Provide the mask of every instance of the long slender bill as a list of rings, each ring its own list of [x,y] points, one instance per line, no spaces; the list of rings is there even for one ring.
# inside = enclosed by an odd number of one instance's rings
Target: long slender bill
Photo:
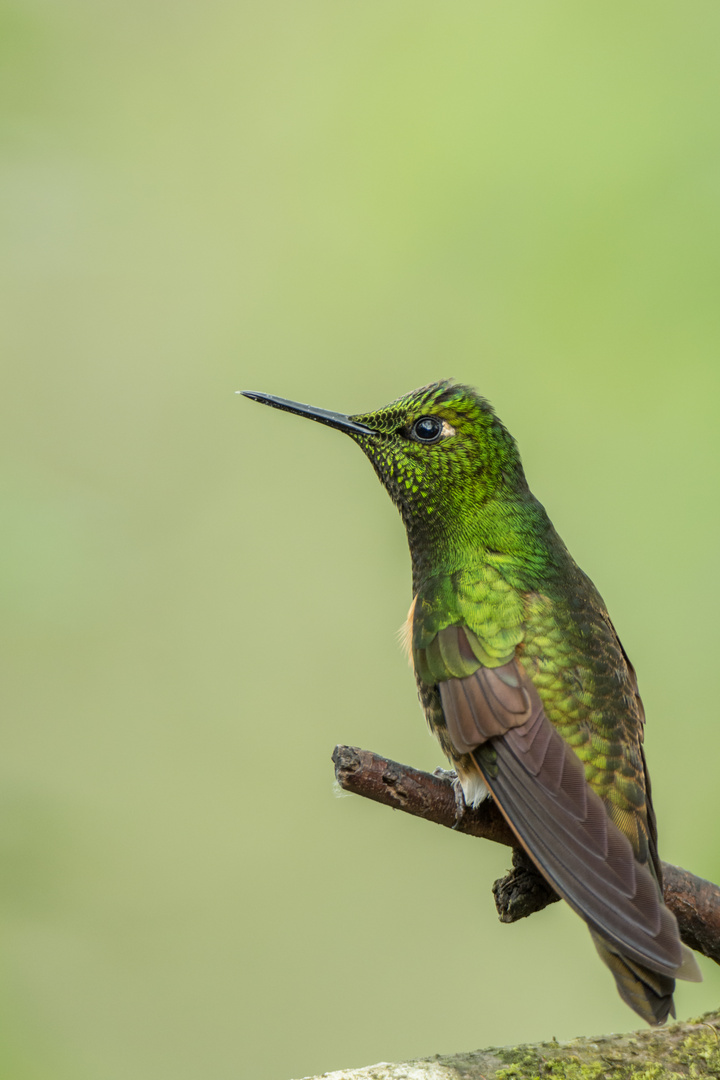
[[[290,412],[351,434],[369,435],[374,433],[372,429],[353,421],[346,415],[333,412],[304,404],[257,392],[251,392],[237,391],[245,397],[281,410]]]

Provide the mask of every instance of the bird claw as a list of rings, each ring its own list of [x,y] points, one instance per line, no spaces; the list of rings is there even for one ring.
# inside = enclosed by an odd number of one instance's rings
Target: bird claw
[[[467,804],[465,800],[463,788],[460,779],[456,776],[452,783],[455,800],[455,806],[456,810],[455,817],[455,821],[452,828],[457,829],[460,825],[468,809]]]
[[[462,821],[468,808],[465,799],[461,782],[456,772],[452,770],[446,770],[439,768],[434,770],[433,775],[451,783],[453,790],[455,801],[455,822],[451,828],[457,829]]]

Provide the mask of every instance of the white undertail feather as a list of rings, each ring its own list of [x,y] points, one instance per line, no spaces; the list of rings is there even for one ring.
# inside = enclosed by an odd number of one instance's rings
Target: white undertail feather
[[[470,807],[476,807],[490,794],[479,772],[474,771],[469,773],[459,774],[459,779],[463,792],[466,805]]]

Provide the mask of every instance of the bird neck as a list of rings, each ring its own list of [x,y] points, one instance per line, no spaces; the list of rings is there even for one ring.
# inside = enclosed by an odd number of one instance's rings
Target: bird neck
[[[551,523],[543,506],[527,491],[490,499],[461,516],[440,514],[431,522],[404,515],[412,561],[413,590],[416,594],[429,579],[452,574],[476,566],[491,565],[499,569],[510,584],[519,589],[536,589],[547,585],[567,571],[571,558]]]

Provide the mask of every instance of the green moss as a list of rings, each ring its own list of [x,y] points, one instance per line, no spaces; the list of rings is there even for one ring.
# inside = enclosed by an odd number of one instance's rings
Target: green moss
[[[571,1044],[548,1043],[533,1047],[520,1047],[496,1051],[505,1065],[496,1072],[496,1080],[720,1080],[720,1036],[710,1020],[717,1024],[717,1014],[709,1014],[689,1023],[676,1025],[664,1031],[648,1031],[625,1037],[600,1039],[596,1042],[581,1040]]]
[[[496,1075],[497,1080],[510,1080],[515,1077],[519,1080],[531,1080],[552,1077],[558,1080],[598,1080],[602,1077],[615,1078],[614,1073],[609,1072],[604,1062],[584,1063],[579,1058],[545,1059],[537,1055],[529,1054],[507,1068],[499,1070]]]
[[[688,1077],[703,1077],[720,1078],[720,1038],[715,1028],[709,1025],[705,1025],[689,1035],[680,1045],[677,1056],[678,1062],[686,1066]]]

